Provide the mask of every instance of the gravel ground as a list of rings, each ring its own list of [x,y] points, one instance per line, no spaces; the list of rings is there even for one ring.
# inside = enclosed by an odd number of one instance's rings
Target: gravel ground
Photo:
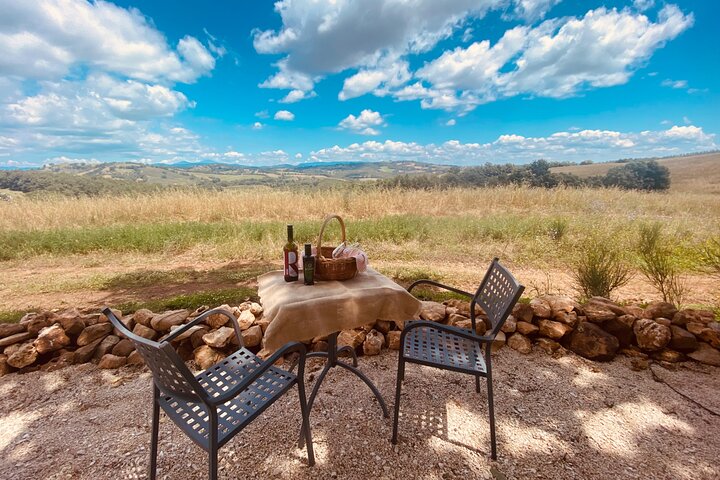
[[[355,377],[340,369],[330,371],[311,414],[317,464],[307,468],[305,451],[296,448],[300,417],[295,388],[220,450],[220,478],[312,478],[316,479],[421,478],[434,479],[467,478],[487,479],[568,478],[718,479],[720,475],[717,453],[720,449],[720,369],[689,364],[672,371],[653,364],[652,370],[633,372],[626,357],[602,365],[571,355],[555,359],[538,352],[525,356],[505,347],[495,358],[495,390],[499,461],[490,461],[486,393],[476,394],[472,377],[413,365],[407,366],[401,413],[399,446],[390,445],[391,420],[382,418],[381,411],[370,391]],[[150,432],[151,377],[145,369],[126,367],[117,371],[102,371],[89,364],[54,371],[0,377],[0,479],[146,478]],[[163,415],[160,428],[159,478],[183,479],[206,478],[207,457]],[[372,378],[392,409],[397,352],[384,351],[380,356],[360,358],[360,368]],[[311,378],[321,369],[321,361],[313,360],[307,369]]]

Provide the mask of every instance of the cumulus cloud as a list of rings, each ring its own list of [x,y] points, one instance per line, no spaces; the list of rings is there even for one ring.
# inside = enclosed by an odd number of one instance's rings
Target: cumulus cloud
[[[380,113],[369,109],[365,109],[357,116],[350,114],[338,124],[339,128],[350,130],[356,133],[364,135],[379,135],[380,131],[375,127],[380,127],[387,124]]]
[[[253,130],[259,130],[263,128],[265,126],[260,122],[254,122],[253,127],[252,125]]]
[[[454,119],[450,119],[444,124],[447,126],[455,126],[456,124],[456,120]]]
[[[509,30],[493,45],[487,40],[476,42],[466,47],[458,47],[425,64],[415,75],[422,80],[413,86],[414,95],[409,95],[407,89],[401,89],[392,93],[399,100],[422,99],[422,108],[436,108],[450,110],[460,108],[471,109],[480,104],[518,95],[530,95],[559,98],[575,95],[584,89],[617,85],[627,82],[634,70],[649,58],[653,52],[691,26],[694,20],[692,14],[684,15],[675,5],[666,5],[658,15],[658,21],[654,23],[645,16],[627,9],[622,10],[601,8],[587,12],[582,18],[556,19],[543,22],[536,27],[518,26]]]
[[[295,119],[295,115],[291,112],[287,110],[280,110],[275,113],[274,118],[276,120],[288,121],[292,121]]]
[[[279,101],[279,103],[284,103],[286,104],[299,102],[299,101],[317,96],[317,94],[313,91],[305,91],[297,89],[290,91],[286,96]]]
[[[532,22],[544,18],[547,12],[553,7],[561,2],[563,0],[516,0],[514,9],[513,10],[514,16],[526,20],[524,21]]]

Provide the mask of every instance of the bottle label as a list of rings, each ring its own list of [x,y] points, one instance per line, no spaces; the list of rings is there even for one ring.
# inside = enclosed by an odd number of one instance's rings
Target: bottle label
[[[285,270],[284,275],[290,277],[297,277],[298,275],[297,256],[296,252],[291,251],[289,252],[285,252]]]

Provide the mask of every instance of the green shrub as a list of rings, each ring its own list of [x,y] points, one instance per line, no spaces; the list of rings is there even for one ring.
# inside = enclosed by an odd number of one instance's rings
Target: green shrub
[[[580,293],[586,298],[594,296],[609,297],[614,290],[628,283],[631,277],[630,270],[619,247],[614,242],[597,237],[592,237],[583,246],[572,273]]]
[[[663,226],[658,223],[640,225],[638,246],[637,248],[640,259],[640,270],[647,279],[658,291],[663,296],[663,301],[668,302],[680,307],[686,292],[686,286],[681,276],[679,267],[674,257],[672,242],[663,235]]]
[[[710,271],[713,274],[720,277],[720,238],[713,238],[708,240],[702,248],[702,262]]]
[[[560,241],[564,237],[567,232],[569,225],[569,221],[565,218],[559,217],[551,220],[548,230],[548,234],[552,240],[556,241]]]

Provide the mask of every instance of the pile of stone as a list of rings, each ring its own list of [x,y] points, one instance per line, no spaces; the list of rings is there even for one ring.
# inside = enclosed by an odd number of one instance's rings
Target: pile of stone
[[[620,353],[632,357],[633,368],[646,368],[650,359],[668,364],[691,360],[720,367],[720,326],[712,311],[691,309],[678,310],[671,304],[658,301],[645,307],[620,305],[604,298],[594,297],[582,305],[567,297],[544,296],[517,305],[495,339],[493,350],[507,346],[522,353],[530,353],[534,348],[556,356],[571,351],[591,360],[608,361]],[[126,365],[142,365],[143,361],[131,342],[99,312],[70,310],[26,314],[17,324],[0,324],[0,376],[16,371],[51,370],[78,363],[95,362],[101,368],[116,368]],[[180,357],[204,370],[237,349],[238,343],[231,323],[225,315],[216,314],[190,329],[173,342]],[[144,338],[157,340],[206,311],[209,307],[201,307],[195,311],[179,310],[157,313],[142,309],[124,317],[120,311],[114,312],[132,332]],[[349,346],[362,355],[378,355],[383,348],[398,350],[402,326],[386,321],[378,321],[357,329],[342,331],[338,338],[339,346]],[[245,302],[238,306],[221,305],[238,318],[244,345],[265,359],[269,353],[261,349],[263,336],[269,324],[259,303]],[[468,329],[472,328],[469,302],[450,300],[443,303],[423,302],[420,317],[426,320]],[[476,332],[483,336],[491,325],[479,307],[476,311]],[[327,337],[318,337],[306,342],[310,351],[327,350]]]

